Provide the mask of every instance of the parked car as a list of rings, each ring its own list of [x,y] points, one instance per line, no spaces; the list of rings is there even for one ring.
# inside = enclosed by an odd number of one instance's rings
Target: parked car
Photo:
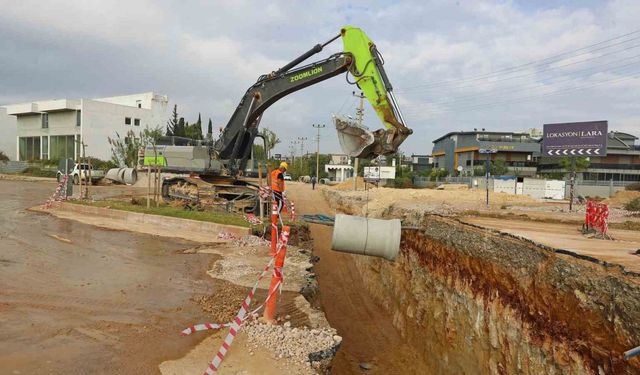
[[[292,179],[291,175],[287,173],[284,173],[284,180],[289,181],[293,180]]]
[[[74,184],[79,184],[81,180],[86,180],[91,176],[92,183],[101,179],[105,176],[104,171],[95,169],[92,167],[90,169],[88,164],[84,163],[82,164],[76,163],[73,169],[69,174]],[[59,169],[57,173],[57,179],[59,183],[62,180],[64,173]]]

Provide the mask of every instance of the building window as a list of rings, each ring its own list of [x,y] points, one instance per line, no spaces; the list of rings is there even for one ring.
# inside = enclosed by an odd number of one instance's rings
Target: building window
[[[42,147],[41,152],[42,158],[43,160],[47,160],[49,159],[48,154],[49,154],[48,143],[48,136],[42,136],[41,143]]]
[[[142,101],[140,100],[136,100],[136,104],[138,108],[142,108]]]
[[[134,126],[140,126],[140,119],[136,118],[134,120]]]
[[[40,160],[41,145],[40,144],[40,137],[19,137],[19,161],[27,161]]]
[[[131,125],[131,118],[129,117],[125,117],[125,125]]]
[[[50,159],[57,159],[74,158],[75,154],[75,139],[74,135],[64,136],[50,136],[50,143],[49,147],[50,151]]]
[[[42,113],[41,115],[42,127],[43,129],[47,129],[49,126],[48,117],[48,113]]]
[[[466,160],[466,166],[471,166],[472,164],[472,160]]]
[[[81,126],[81,113],[80,111],[76,111],[76,126],[79,127]]]

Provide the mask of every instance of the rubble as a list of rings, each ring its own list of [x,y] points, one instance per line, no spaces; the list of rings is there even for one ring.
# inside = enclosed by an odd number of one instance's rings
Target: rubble
[[[342,337],[338,335],[334,328],[324,328],[292,327],[291,322],[287,321],[281,325],[267,324],[255,320],[246,323],[243,329],[247,335],[247,349],[251,352],[259,347],[267,349],[275,358],[282,359],[297,364],[306,364],[310,374],[316,374],[319,370],[327,367],[337,351],[342,341]]]

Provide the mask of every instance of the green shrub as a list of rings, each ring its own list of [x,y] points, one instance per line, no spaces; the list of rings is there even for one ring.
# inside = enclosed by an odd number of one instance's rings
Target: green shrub
[[[38,177],[56,177],[56,171],[50,170],[46,170],[39,167],[31,166],[26,169],[22,174]]]
[[[2,151],[0,151],[0,162],[6,162],[10,160],[8,156]]]
[[[640,212],[640,197],[638,197],[626,203],[624,207],[625,207],[625,209],[629,211]]]

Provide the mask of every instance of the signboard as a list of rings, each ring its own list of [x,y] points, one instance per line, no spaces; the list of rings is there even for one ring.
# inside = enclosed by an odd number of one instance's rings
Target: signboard
[[[372,180],[391,179],[395,179],[396,168],[391,166],[374,166],[370,167],[364,167],[364,176],[363,174],[364,179]]]
[[[280,154],[274,154],[274,159],[280,161],[282,159],[282,155]]]
[[[478,153],[479,152],[481,154],[494,154],[498,152],[498,150],[496,149],[479,149]]]
[[[541,156],[554,157],[577,156],[605,156],[607,152],[606,147],[608,125],[608,121],[594,121],[590,122],[563,123],[551,124],[544,124]]]

